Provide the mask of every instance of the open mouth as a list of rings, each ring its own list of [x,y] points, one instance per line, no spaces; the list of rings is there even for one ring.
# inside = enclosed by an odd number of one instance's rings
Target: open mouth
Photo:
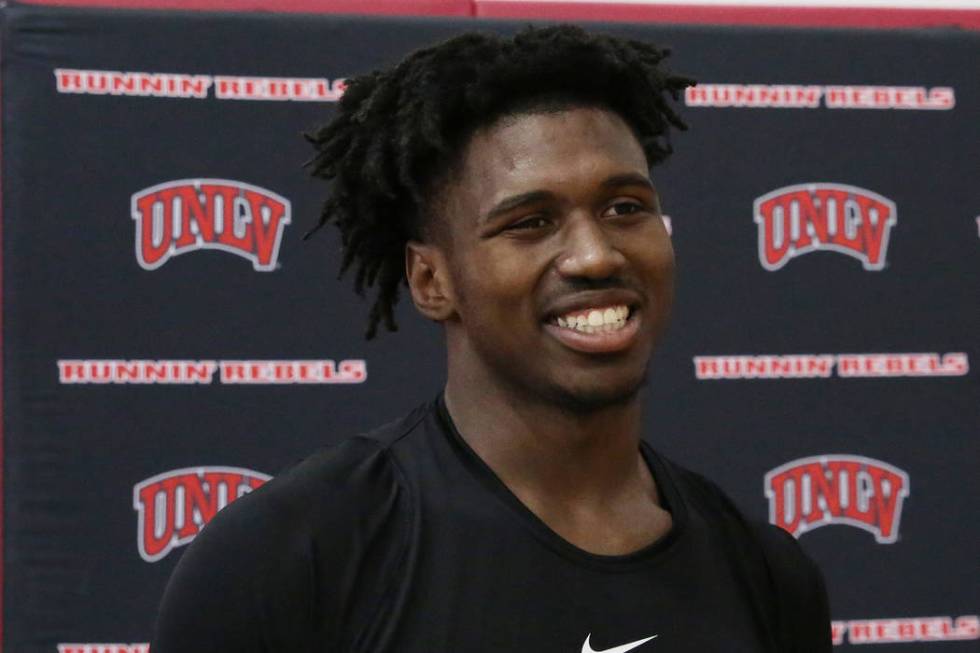
[[[594,354],[619,352],[630,348],[638,337],[639,327],[639,316],[636,308],[626,304],[618,304],[579,309],[555,316],[545,323],[545,330],[568,348],[581,352]]]
[[[624,329],[633,311],[628,305],[621,304],[604,307],[599,307],[579,310],[556,316],[550,322],[562,328],[586,334],[609,333]]]

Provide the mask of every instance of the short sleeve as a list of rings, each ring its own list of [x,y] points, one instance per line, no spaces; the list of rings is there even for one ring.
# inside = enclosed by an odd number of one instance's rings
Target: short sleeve
[[[303,530],[290,529],[278,516],[269,513],[261,497],[249,495],[231,504],[217,514],[185,552],[174,571],[163,596],[151,649],[154,653],[271,653],[279,652],[302,653],[309,650],[305,637],[310,633],[311,567],[308,542]]]
[[[405,497],[385,449],[367,437],[356,437],[323,449],[218,512],[187,549],[175,569],[162,599],[151,649],[154,653],[299,653],[327,650],[345,650],[345,643],[370,623],[379,599],[398,578],[401,555],[406,539]]]

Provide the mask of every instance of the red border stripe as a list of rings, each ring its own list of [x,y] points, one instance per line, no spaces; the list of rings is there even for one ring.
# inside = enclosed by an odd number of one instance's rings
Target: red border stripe
[[[192,10],[249,11],[304,13],[397,15],[432,16],[474,16],[474,4],[471,0],[255,0],[27,0],[24,4],[84,7],[143,9]]]
[[[806,26],[811,27],[861,27],[865,28],[950,27],[980,29],[980,9],[958,9],[766,6],[719,6],[683,4],[648,4],[617,2],[543,2],[538,0],[200,0],[26,0],[31,4],[84,7],[160,9],[302,12],[317,13],[432,16],[471,16],[479,18],[540,19],[580,21]]]
[[[898,9],[858,7],[822,7],[720,6],[673,4],[606,3],[475,0],[477,16],[487,18],[542,18],[581,21],[613,21],[671,23],[816,26],[882,28],[956,26],[980,29],[980,9]]]

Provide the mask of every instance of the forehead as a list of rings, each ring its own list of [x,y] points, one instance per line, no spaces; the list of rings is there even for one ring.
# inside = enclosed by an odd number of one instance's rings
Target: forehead
[[[479,211],[509,195],[539,190],[560,194],[585,189],[594,184],[599,184],[607,177],[629,173],[648,174],[648,166],[642,147],[625,121],[613,112],[599,108],[571,108],[565,110],[508,115],[475,132],[464,147],[457,166],[451,173],[444,188],[446,199],[455,202],[453,213]]]

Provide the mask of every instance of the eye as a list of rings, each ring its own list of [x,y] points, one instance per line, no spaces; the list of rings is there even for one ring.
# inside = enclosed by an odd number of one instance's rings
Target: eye
[[[628,215],[646,210],[646,207],[642,204],[633,200],[622,200],[614,203],[604,212],[603,217],[610,217]]]
[[[506,230],[522,231],[542,229],[547,227],[551,224],[548,219],[542,216],[533,216],[511,224],[506,227]]]

